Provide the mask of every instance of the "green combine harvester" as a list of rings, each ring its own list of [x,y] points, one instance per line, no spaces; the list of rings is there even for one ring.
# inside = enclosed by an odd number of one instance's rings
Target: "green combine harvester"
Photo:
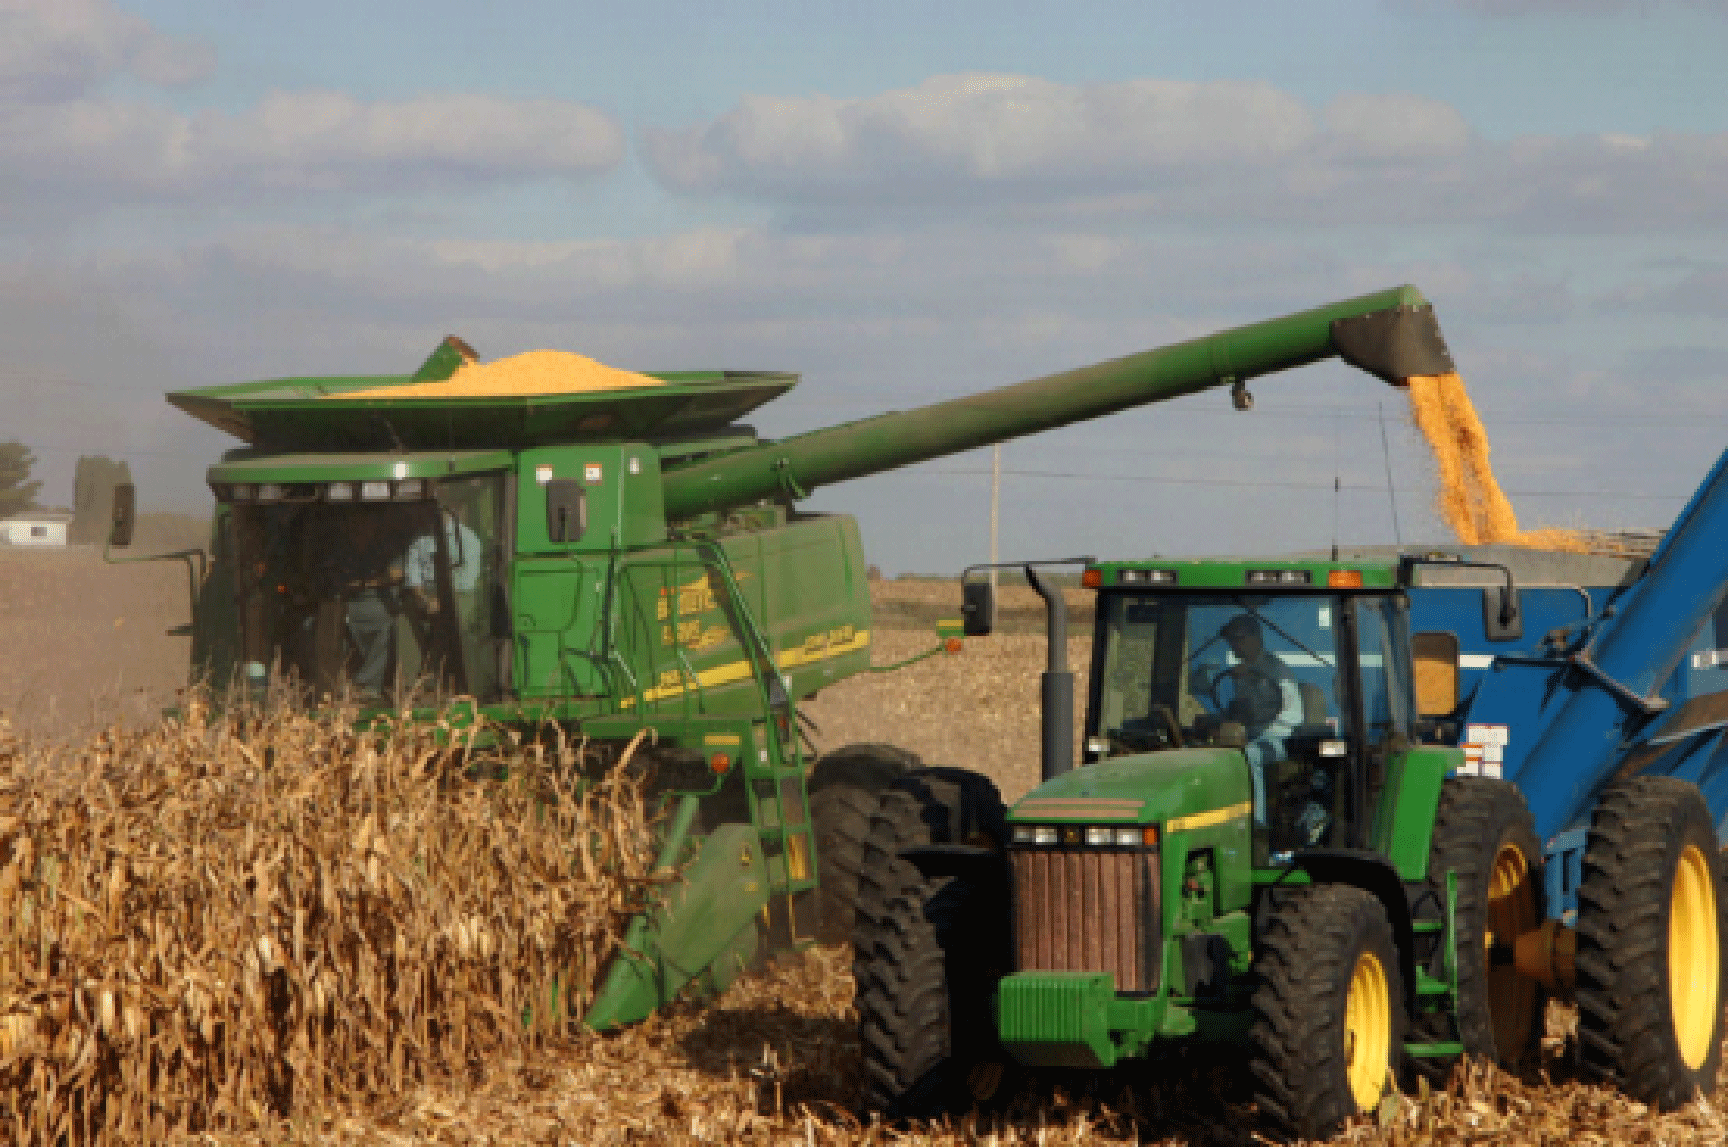
[[[939,404],[765,442],[740,420],[797,383],[795,374],[725,371],[657,373],[623,389],[557,385],[489,393],[449,382],[474,356],[459,339],[447,339],[414,375],[283,379],[173,393],[168,401],[245,442],[207,471],[217,504],[210,569],[194,586],[193,659],[200,678],[255,687],[287,682],[317,697],[352,690],[367,711],[392,712],[417,688],[429,715],[449,699],[478,717],[531,730],[554,724],[596,746],[602,768],[634,742],[668,802],[662,864],[684,869],[676,893],[634,923],[585,1021],[601,1031],[638,1021],[681,994],[718,992],[759,954],[860,935],[860,1009],[923,1007],[893,992],[868,946],[884,939],[885,873],[952,875],[1020,843],[974,774],[918,767],[912,755],[883,745],[850,746],[811,762],[801,745],[798,702],[871,666],[872,622],[865,555],[852,517],[798,512],[795,504],[819,487],[1214,387],[1228,388],[1238,410],[1251,406],[1250,379],[1336,356],[1392,384],[1453,369],[1430,305],[1408,285]],[[1112,1062],[1175,1034],[1243,1029],[1237,981],[1259,930],[1248,909],[1258,890],[1300,882],[1273,861],[1246,811],[1259,795],[1224,729],[1202,768],[1152,758],[1101,788],[1078,773],[1052,782],[1044,818],[1017,807],[1013,831],[1132,831],[1117,868],[1071,872],[1046,907],[1089,906],[1111,880],[1143,910],[1194,925],[1181,950],[1188,991],[1217,990],[1229,1008],[1135,1001],[1118,993],[1166,990],[1154,954],[1174,933],[1130,935],[1130,916],[1110,917],[1121,933],[1096,937],[1117,987],[1093,974],[1005,984],[1024,995],[956,996],[955,1032],[994,1030],[991,1009],[1001,1009],[1003,1064]],[[904,800],[920,802],[924,836],[880,855],[868,832]],[[1012,918],[1004,887],[949,921],[994,938]],[[872,1078],[874,1101],[897,1111],[917,1107],[915,1078]],[[1385,825],[1354,813],[1349,847],[1388,849]],[[1378,776],[1438,785],[1438,766],[1387,761]],[[1175,868],[1140,871],[1179,841],[1210,841]],[[1402,981],[1452,1007],[1455,991],[1439,964],[1430,979]],[[1179,713],[1122,737],[1185,739]],[[1398,834],[1397,873],[1421,866],[1422,838]],[[920,978],[943,963],[903,952],[891,975]],[[1071,998],[1088,1000],[1079,1030],[1056,1040]],[[1074,820],[1071,811],[1119,806],[1135,815]],[[958,644],[960,620],[940,629],[932,651]],[[117,501],[116,542],[127,539],[129,498]],[[1067,704],[1060,687],[1046,686],[1049,705]]]

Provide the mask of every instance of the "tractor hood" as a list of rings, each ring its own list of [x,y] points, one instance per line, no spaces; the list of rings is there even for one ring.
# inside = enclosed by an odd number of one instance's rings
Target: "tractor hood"
[[[1251,800],[1251,779],[1246,759],[1240,750],[1225,748],[1193,748],[1119,757],[1069,772],[1040,785],[1021,798],[1008,813],[1010,822],[1108,822],[1161,823],[1177,818],[1238,806]]]

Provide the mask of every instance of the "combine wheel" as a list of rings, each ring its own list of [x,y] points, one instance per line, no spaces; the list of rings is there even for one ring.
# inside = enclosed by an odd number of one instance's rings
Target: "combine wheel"
[[[895,1118],[927,1116],[989,1104],[1006,1096],[1014,1068],[997,1041],[991,1006],[995,986],[1007,969],[1009,954],[1007,879],[1004,866],[974,865],[958,875],[925,876],[900,850],[921,844],[966,843],[953,834],[971,828],[972,843],[1003,839],[1006,812],[996,788],[987,778],[955,769],[923,769],[908,774],[882,794],[864,854],[854,936],[856,999],[864,1064],[863,1107]]]
[[[1347,1117],[1376,1109],[1390,1082],[1404,1038],[1405,1018],[1398,949],[1382,903],[1370,893],[1349,885],[1321,885],[1282,894],[1262,934],[1254,965],[1260,982],[1253,998],[1252,1073],[1259,1112],[1277,1134],[1302,1139],[1324,1139],[1334,1134]]]
[[[1589,835],[1580,890],[1576,962],[1580,1052],[1588,1071],[1615,1082],[1634,1097],[1664,1109],[1676,1108],[1714,1087],[1721,1061],[1725,980],[1722,953],[1725,919],[1724,873],[1710,812],[1693,785],[1673,778],[1645,777],[1612,788],[1601,797]]]
[[[863,743],[845,746],[822,756],[812,771],[809,782],[811,817],[815,831],[820,883],[818,940],[824,943],[841,943],[851,938],[859,883],[859,870],[872,818],[882,790],[921,762],[915,753],[886,744]]]
[[[1545,1020],[1545,994],[1538,982],[1520,974],[1512,958],[1517,936],[1538,928],[1543,920],[1541,850],[1530,811],[1513,784],[1493,778],[1461,777],[1445,780],[1436,816],[1425,896],[1419,908],[1423,919],[1444,920],[1447,870],[1457,874],[1457,939],[1459,1000],[1455,1034],[1448,1016],[1433,1013],[1418,1020],[1428,1039],[1462,1042],[1467,1053],[1491,1058],[1508,1067],[1520,1066],[1538,1053]],[[1425,962],[1429,975],[1444,980],[1444,937],[1439,935]],[[1450,1068],[1450,1060],[1430,1060],[1437,1067]]]

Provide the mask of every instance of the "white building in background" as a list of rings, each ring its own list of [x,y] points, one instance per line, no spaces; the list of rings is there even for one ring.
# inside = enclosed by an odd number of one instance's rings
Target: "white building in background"
[[[69,525],[73,518],[71,513],[52,511],[31,511],[0,520],[0,545],[47,547],[63,547],[67,545]]]

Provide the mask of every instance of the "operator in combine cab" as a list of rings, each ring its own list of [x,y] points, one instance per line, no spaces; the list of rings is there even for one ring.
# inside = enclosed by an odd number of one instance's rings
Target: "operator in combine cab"
[[[478,534],[446,509],[442,514],[453,590],[461,602],[475,591],[480,577],[483,546]],[[403,557],[403,586],[428,614],[438,612],[439,602],[436,575],[437,540],[429,529],[412,541]]]
[[[1264,824],[1267,811],[1265,768],[1287,757],[1285,741],[1303,719],[1302,701],[1296,679],[1281,659],[1266,649],[1260,621],[1246,612],[1232,618],[1219,630],[1219,637],[1228,645],[1237,662],[1218,676],[1232,680],[1233,692],[1217,720],[1238,723],[1245,729],[1244,750],[1253,775],[1255,818]]]

